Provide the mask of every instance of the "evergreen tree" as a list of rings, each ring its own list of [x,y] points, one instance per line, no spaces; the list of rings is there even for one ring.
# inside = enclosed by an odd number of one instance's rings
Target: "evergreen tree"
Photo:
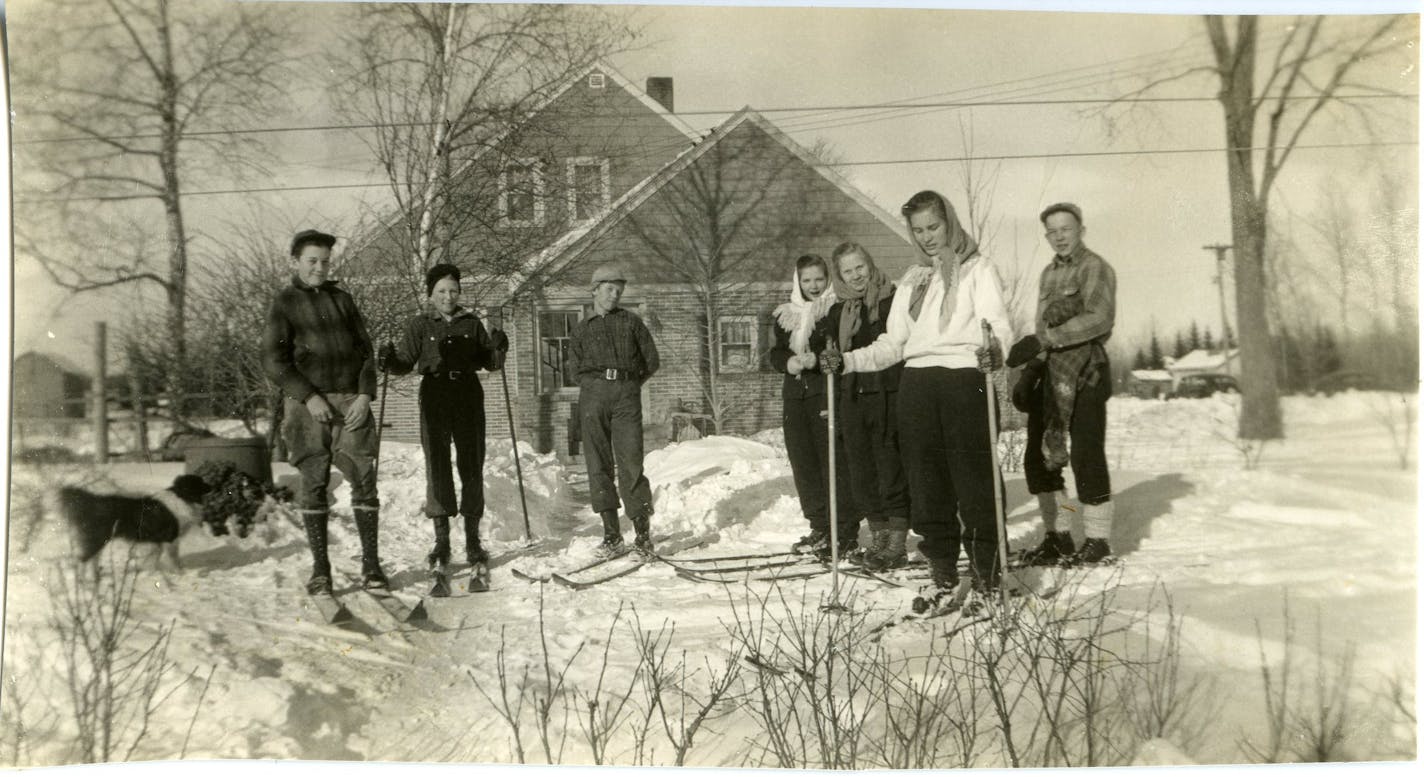
[[[1173,351],[1173,358],[1179,359],[1186,355],[1190,350],[1180,331],[1175,334],[1175,339]]]
[[[1189,340],[1190,350],[1198,350],[1202,348],[1202,344],[1201,333],[1197,322],[1193,320],[1190,327]]]
[[[1227,349],[1237,348],[1237,342],[1233,331],[1228,321],[1224,326],[1224,331],[1223,340]]]
[[[1133,366],[1133,370],[1149,369],[1151,368],[1151,364],[1147,356],[1140,347],[1136,351]]]
[[[1209,351],[1214,351],[1216,347],[1214,336],[1209,328],[1204,331],[1202,337],[1202,347]]]
[[[1164,356],[1158,339],[1154,331],[1150,339],[1149,350],[1149,356],[1150,368],[1159,370],[1165,368]]]

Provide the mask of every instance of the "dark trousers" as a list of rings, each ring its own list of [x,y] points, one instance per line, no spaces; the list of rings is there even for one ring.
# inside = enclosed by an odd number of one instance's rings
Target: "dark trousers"
[[[910,494],[912,529],[922,537],[921,552],[928,558],[957,558],[962,545],[977,579],[987,585],[997,584],[997,531],[984,376],[977,369],[905,368],[898,391],[900,440]]]
[[[479,519],[484,512],[483,467],[486,450],[483,390],[478,380],[472,373],[459,381],[431,376],[423,378],[420,387],[421,442],[426,462],[427,495],[424,511],[431,518],[457,514]],[[451,468],[451,443],[455,450],[455,469],[460,481],[460,498],[457,506]]]
[[[1098,504],[1108,501],[1112,493],[1105,452],[1106,404],[1112,393],[1109,370],[1102,367],[1096,385],[1081,387],[1075,399],[1073,414],[1069,427],[1070,459],[1079,501],[1084,504]],[[1050,389],[1045,379],[1030,406],[1027,424],[1027,440],[1024,452],[1024,469],[1029,492],[1036,494],[1065,489],[1062,469],[1048,470],[1041,450],[1044,431],[1043,393]]]
[[[800,398],[785,397],[783,403],[783,428],[788,457],[792,466],[793,478],[802,510],[812,529],[829,533],[829,434],[826,399],[823,393]],[[848,483],[850,476],[844,444],[839,441],[836,453],[838,535],[845,536],[856,529],[858,519],[850,508]]]
[[[620,501],[628,518],[642,518],[653,514],[651,487],[643,472],[643,432],[640,383],[630,380],[609,381],[585,376],[581,381],[579,400],[582,442],[589,480],[592,508],[598,513],[619,508]],[[616,467],[617,489],[613,486]]]
[[[842,411],[837,423],[843,431],[843,437],[850,477],[850,490],[857,516],[872,522],[883,521],[890,517],[908,518],[910,502],[900,451],[896,408],[898,392],[879,392],[856,394],[847,392],[840,405]]]

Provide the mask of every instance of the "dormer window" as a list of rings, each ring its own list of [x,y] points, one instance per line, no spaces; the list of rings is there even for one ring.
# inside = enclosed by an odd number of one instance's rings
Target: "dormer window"
[[[605,158],[587,157],[575,157],[566,161],[566,182],[568,194],[569,221],[578,224],[592,220],[607,210],[610,204],[609,159]]]
[[[603,89],[605,86],[606,74],[594,72],[596,73],[590,73],[588,77],[588,86],[592,89]]]
[[[512,161],[500,173],[498,206],[501,224],[509,226],[530,226],[542,224],[544,217],[544,178],[538,158],[527,158]]]

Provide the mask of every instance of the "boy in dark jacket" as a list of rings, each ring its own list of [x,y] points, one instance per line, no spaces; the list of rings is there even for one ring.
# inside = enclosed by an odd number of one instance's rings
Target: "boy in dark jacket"
[[[482,478],[486,450],[484,397],[477,371],[502,369],[509,338],[500,330],[487,331],[477,314],[459,304],[462,291],[460,271],[456,266],[444,263],[433,266],[425,275],[429,310],[406,321],[401,341],[383,345],[380,355],[381,368],[397,375],[415,371],[422,376],[419,392],[421,439],[426,462],[427,490],[425,513],[433,522],[435,544],[426,561],[431,568],[442,568],[450,562],[450,517],[458,512],[463,518],[466,559],[472,566],[489,562],[479,538],[479,526],[485,507]],[[451,443],[461,487],[457,505],[451,470]]]
[[[352,505],[362,549],[362,584],[367,588],[386,588],[389,582],[380,567],[378,553],[378,503],[375,474],[376,430],[370,409],[376,387],[374,351],[364,322],[351,296],[328,279],[334,236],[310,229],[297,234],[291,243],[292,284],[277,293],[267,319],[263,342],[264,369],[285,395],[282,433],[292,462],[302,477],[297,498],[313,559],[313,570],[306,589],[312,594],[332,592],[332,581],[327,549],[329,468],[335,464],[352,486]]]

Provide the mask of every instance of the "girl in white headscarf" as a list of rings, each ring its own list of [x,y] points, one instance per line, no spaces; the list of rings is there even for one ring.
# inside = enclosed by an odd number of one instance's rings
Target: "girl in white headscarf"
[[[789,301],[775,309],[774,345],[768,355],[773,369],[783,374],[783,427],[787,451],[803,513],[812,530],[793,546],[793,552],[810,552],[829,556],[829,500],[828,493],[829,445],[825,377],[820,371],[815,352],[822,349],[814,337],[817,322],[823,318],[835,300],[825,259],[813,253],[797,258]],[[845,456],[837,452],[837,507],[840,515],[847,515]]]

